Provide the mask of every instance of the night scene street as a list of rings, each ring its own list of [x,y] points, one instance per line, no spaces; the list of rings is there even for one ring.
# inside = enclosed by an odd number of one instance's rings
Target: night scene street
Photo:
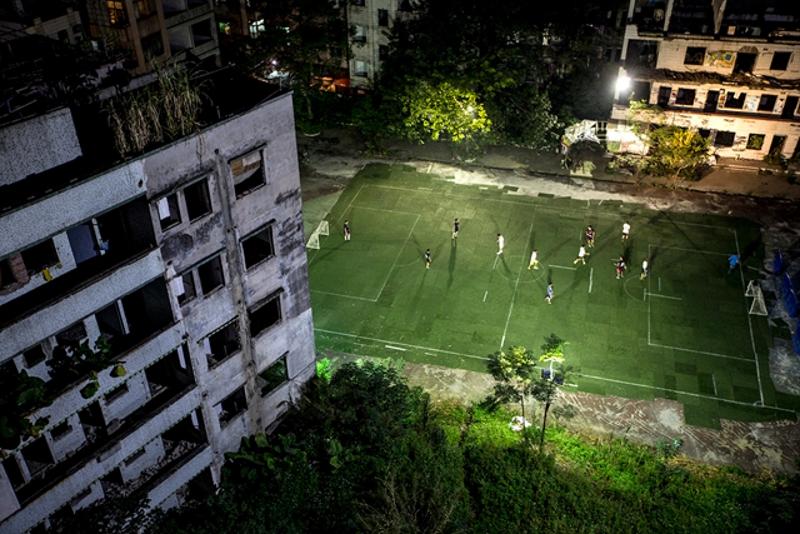
[[[800,0],[0,0],[0,534],[225,534],[792,533],[800,530]]]

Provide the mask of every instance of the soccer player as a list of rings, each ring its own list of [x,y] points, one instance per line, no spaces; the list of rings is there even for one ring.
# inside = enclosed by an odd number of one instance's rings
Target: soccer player
[[[497,255],[501,255],[503,252],[505,241],[505,240],[502,234],[498,233],[497,236],[497,240],[498,250]]]
[[[625,269],[626,271],[626,266],[625,261],[623,256],[620,256],[619,260],[616,261],[615,264],[616,279],[620,279],[624,277]]]
[[[585,265],[585,256],[589,255],[586,251],[584,246],[582,244],[579,248],[578,255],[576,259],[574,260],[573,264],[577,264],[579,262],[584,265]]]
[[[740,259],[738,255],[737,254],[733,254],[728,257],[729,269],[728,274],[730,274],[736,268],[739,263]]]
[[[623,242],[628,240],[630,235],[631,226],[626,220],[623,224],[622,229],[622,238]]]
[[[554,297],[554,293],[553,284],[549,282],[546,289],[546,293],[545,300],[548,304],[551,304],[552,298]]]
[[[592,226],[588,225],[584,232],[584,236],[586,244],[589,248],[593,248],[595,244],[595,240],[596,232]]]
[[[426,266],[426,269],[430,269],[431,263],[432,261],[431,252],[429,248],[425,251],[424,257]]]
[[[343,226],[344,240],[346,241],[350,241],[351,239],[351,231],[350,227],[349,220],[345,220]]]
[[[455,218],[453,223],[452,240],[458,239],[457,238],[459,233],[460,227],[460,223],[458,218]]]
[[[535,269],[533,270],[538,270],[539,268],[538,252],[537,249],[533,249],[531,255],[528,270]]]
[[[649,264],[647,258],[646,258],[642,261],[641,268],[640,280],[644,280],[648,276],[649,272]]]

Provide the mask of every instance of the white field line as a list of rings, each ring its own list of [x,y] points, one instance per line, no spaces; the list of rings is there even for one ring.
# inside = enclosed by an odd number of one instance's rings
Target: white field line
[[[486,290],[483,297],[483,301],[485,304],[488,294],[488,290]]]
[[[657,293],[653,293],[647,292],[648,296],[654,297],[672,300],[678,301],[682,301],[683,300],[681,297],[677,297],[665,295]]]
[[[501,350],[504,345],[508,328],[516,299],[517,291],[521,275],[525,267],[526,256],[523,253],[523,264],[518,272],[514,288],[514,292],[512,296],[500,345]],[[533,221],[530,226],[528,236],[525,243],[530,243],[530,239],[533,231]],[[534,219],[535,217],[535,211],[534,213]]]
[[[662,289],[661,288],[661,277],[658,277],[658,289],[659,293],[660,293]]]
[[[593,282],[593,266],[590,270],[589,284],[588,293],[590,293],[592,292]]]
[[[385,287],[389,280],[398,260],[402,254],[420,218],[420,215],[417,215],[415,220],[408,234],[396,256],[392,264],[376,297],[375,298],[375,302],[378,301]]]
[[[704,351],[663,344],[648,342],[649,346],[676,350],[689,353],[706,355],[721,358],[752,363],[755,361],[751,358],[747,358],[717,353],[708,351]]]
[[[377,299],[373,299],[344,294],[319,290],[311,289],[310,291],[313,293],[317,293],[335,296],[345,298],[363,301],[370,302],[377,302]]]
[[[381,343],[385,345],[390,344],[396,346],[400,345],[406,347],[420,350],[453,355],[473,359],[488,361],[489,358],[480,356],[433,348],[394,341],[340,332],[319,328],[315,328],[315,331],[327,334],[334,335],[356,339],[361,339]]]
[[[757,379],[759,385],[759,389],[761,404],[764,405],[764,399],[763,388],[761,383],[760,364],[758,355],[755,344],[751,317],[749,313],[747,298],[744,295],[746,292],[746,286],[743,273],[741,266],[741,255],[738,237],[738,233],[735,228],[733,231],[735,239],[737,255],[740,258],[739,269],[740,278],[743,291],[743,297],[745,309],[745,313],[747,318],[752,349],[755,360]]]
[[[429,174],[431,173],[431,168],[432,170],[433,163],[429,163],[426,173]]]
[[[662,245],[658,245],[658,249],[667,249],[683,251],[688,252],[706,254],[713,255],[728,256],[727,253],[711,251],[700,249],[692,249],[680,247],[666,246]]]
[[[548,266],[552,268],[565,270],[576,271],[577,269],[578,268],[565,266],[549,264]]]
[[[386,344],[383,346],[388,349],[405,352],[407,351],[407,349]]]
[[[796,413],[794,410],[772,406],[767,406],[745,402],[715,397],[697,393],[688,392],[662,387],[631,382],[585,374],[578,374],[576,375],[596,380],[643,388],[655,390],[665,391],[697,398],[706,399],[738,405],[772,410],[789,413]]]
[[[497,263],[499,259],[499,254],[495,254],[495,257],[492,265],[492,269],[490,270],[494,271],[496,267]]]
[[[651,305],[652,299],[648,301],[647,310],[647,340],[649,346],[651,343]],[[647,277],[647,288],[643,292],[643,299],[646,299],[647,292],[651,290],[651,285],[652,277]],[[651,250],[652,246],[648,241],[648,258],[652,258],[652,252]]]
[[[646,301],[646,299],[648,292],[646,288],[643,288],[643,301]]]
[[[715,378],[715,376],[713,373],[711,374],[713,387],[715,397],[718,396],[718,392],[717,385]]]
[[[393,213],[405,215],[410,215],[419,217],[419,214],[411,212],[402,211],[383,208],[377,208],[362,206],[356,206],[357,209],[369,210],[374,211],[379,211]]]

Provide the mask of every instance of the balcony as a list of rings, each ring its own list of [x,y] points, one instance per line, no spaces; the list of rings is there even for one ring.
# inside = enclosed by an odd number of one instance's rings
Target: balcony
[[[114,428],[104,427],[97,410],[84,410],[81,414],[81,421],[88,439],[86,444],[66,460],[39,470],[36,477],[15,488],[22,510],[9,518],[2,526],[9,531],[21,532],[31,528],[54,510],[59,509],[92,482],[110,473],[127,457],[160,435],[167,435],[168,431],[184,420],[200,403],[200,393],[192,380],[189,384],[162,388],[144,405],[128,416]]]
[[[166,28],[170,28],[181,24],[204,15],[212,11],[210,4],[207,0],[164,0],[164,15]]]
[[[3,342],[0,346],[0,360],[4,360],[27,349],[31,346],[71,326],[75,321],[87,316],[130,293],[163,275],[163,261],[159,250],[155,249],[137,255],[120,266],[105,270],[75,287],[67,294],[56,301],[45,303],[39,302],[22,317],[17,316],[3,326]]]

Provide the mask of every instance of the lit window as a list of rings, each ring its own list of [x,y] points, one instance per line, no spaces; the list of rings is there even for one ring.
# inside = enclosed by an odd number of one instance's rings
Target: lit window
[[[106,0],[106,5],[109,16],[109,22],[113,25],[123,25],[127,20],[125,5],[123,0]]]

